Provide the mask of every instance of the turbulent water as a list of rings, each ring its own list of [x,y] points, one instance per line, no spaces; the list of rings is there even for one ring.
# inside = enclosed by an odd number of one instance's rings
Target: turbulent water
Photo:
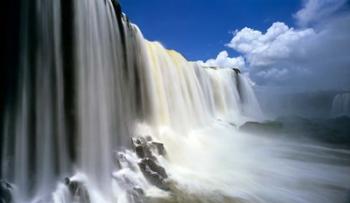
[[[350,116],[350,93],[345,93],[341,94],[338,94],[334,97],[332,105],[331,114],[331,116],[335,117],[340,116]]]
[[[135,25],[130,23],[117,2],[108,0],[38,0],[32,4],[22,1],[21,22],[20,62],[17,68],[11,67],[15,79],[7,87],[11,93],[5,97],[5,111],[2,116],[1,178],[11,184],[12,201],[42,203],[96,202],[100,203],[119,202],[294,202],[345,202],[349,200],[350,178],[350,151],[324,147],[277,138],[249,134],[239,131],[239,126],[249,120],[259,120],[263,117],[252,89],[246,78],[234,69],[211,68],[188,61],[177,52],[165,49],[160,43],[147,41]]]

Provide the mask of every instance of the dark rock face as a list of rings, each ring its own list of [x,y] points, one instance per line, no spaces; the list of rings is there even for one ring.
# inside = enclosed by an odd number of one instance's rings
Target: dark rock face
[[[141,158],[150,157],[154,158],[150,150],[147,146],[139,145],[140,146],[135,146],[135,151],[138,157]]]
[[[166,181],[167,177],[168,177],[164,168],[160,166],[153,160],[149,158],[145,158],[140,161],[139,166],[142,172],[148,181],[156,186],[161,189],[165,190],[169,190],[169,188],[167,185]]]
[[[67,176],[64,181],[65,184],[68,188],[71,194],[74,201],[74,202],[85,203],[90,203],[90,200],[88,192],[84,184],[81,182],[73,180],[70,180]]]
[[[235,72],[236,74],[240,74],[242,72],[237,68],[232,68]]]
[[[155,155],[154,154],[165,156],[166,154],[165,148],[163,144],[158,142],[154,142],[150,136],[146,136],[146,138],[142,137],[136,137],[132,139],[133,146],[137,155],[141,160],[138,164],[143,174],[148,181],[159,188],[165,190],[170,190],[167,184],[167,180],[168,176],[164,168],[159,164]]]
[[[165,149],[164,144],[157,142],[152,142],[152,147],[156,149],[154,150],[156,150],[158,154],[163,156],[167,154],[166,153]]]
[[[162,156],[166,155],[166,153],[165,148],[163,144],[158,142],[152,141],[152,138],[149,136],[145,137],[147,138],[141,137],[132,138],[132,143],[134,147],[136,153],[139,158],[150,158],[154,160],[156,159],[154,155],[154,153],[158,155],[162,155]]]
[[[12,186],[7,182],[3,180],[0,180],[0,203],[11,203],[12,201],[12,193],[11,195]]]

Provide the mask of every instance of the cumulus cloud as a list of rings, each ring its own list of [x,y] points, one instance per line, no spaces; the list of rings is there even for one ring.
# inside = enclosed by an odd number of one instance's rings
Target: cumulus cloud
[[[304,29],[298,29],[290,28],[283,23],[274,23],[265,33],[248,28],[244,28],[236,33],[228,46],[242,54],[246,61],[251,79],[260,85],[281,86],[293,86],[298,87],[302,86],[306,89],[350,89],[350,58],[348,54],[350,50],[350,15],[332,19],[328,23],[317,29],[310,28]]]
[[[331,16],[337,11],[344,7],[344,6],[347,2],[347,0],[304,0],[304,4],[302,9],[297,12],[294,16],[297,20],[297,23],[301,26],[306,26],[317,21],[328,18]]]
[[[276,60],[287,59],[290,55],[292,51],[292,46],[297,43],[299,43],[315,35],[314,29],[293,30],[295,28],[290,28],[285,24],[281,22],[275,22],[264,34],[260,31],[251,29],[246,27],[241,30],[236,32],[235,35],[231,41],[227,46],[236,50],[244,55],[252,66],[264,66],[272,64]]]
[[[229,57],[228,52],[224,50],[219,53],[215,59],[210,59],[205,62],[199,61],[202,65],[215,67],[226,68],[236,68],[243,69],[245,66],[245,62],[243,57],[242,56],[236,57]]]

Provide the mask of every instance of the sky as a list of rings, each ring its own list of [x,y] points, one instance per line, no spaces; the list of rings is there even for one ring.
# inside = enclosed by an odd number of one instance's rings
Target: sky
[[[135,0],[121,0],[122,9],[127,15],[131,21],[138,25],[147,39],[159,41],[168,48],[174,49],[180,52],[189,60],[201,60],[210,58],[217,55],[218,52],[222,50],[225,45],[232,37],[232,32],[247,26],[257,29],[267,29],[274,21],[285,21],[289,23],[293,23],[293,17],[289,14],[297,11],[301,4],[298,0],[205,0],[149,0],[145,1]],[[237,55],[233,50],[227,50],[232,54]]]
[[[350,0],[214,0],[171,0],[167,1],[161,0],[121,0],[122,9],[133,23],[138,24],[146,39],[159,41],[167,48],[176,50],[185,56],[188,60],[199,61],[205,65],[225,67],[238,67],[245,73],[256,86],[271,87],[282,87],[286,89],[325,90],[350,90]]]

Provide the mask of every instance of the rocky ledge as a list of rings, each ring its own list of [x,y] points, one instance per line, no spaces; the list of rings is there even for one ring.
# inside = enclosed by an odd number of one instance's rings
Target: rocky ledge
[[[137,155],[140,159],[138,165],[143,174],[148,181],[159,188],[163,190],[169,190],[169,187],[167,181],[168,176],[165,170],[159,163],[156,155],[165,156],[166,152],[163,144],[158,142],[154,142],[150,136],[144,137],[136,137],[132,138],[132,143],[135,151]]]

